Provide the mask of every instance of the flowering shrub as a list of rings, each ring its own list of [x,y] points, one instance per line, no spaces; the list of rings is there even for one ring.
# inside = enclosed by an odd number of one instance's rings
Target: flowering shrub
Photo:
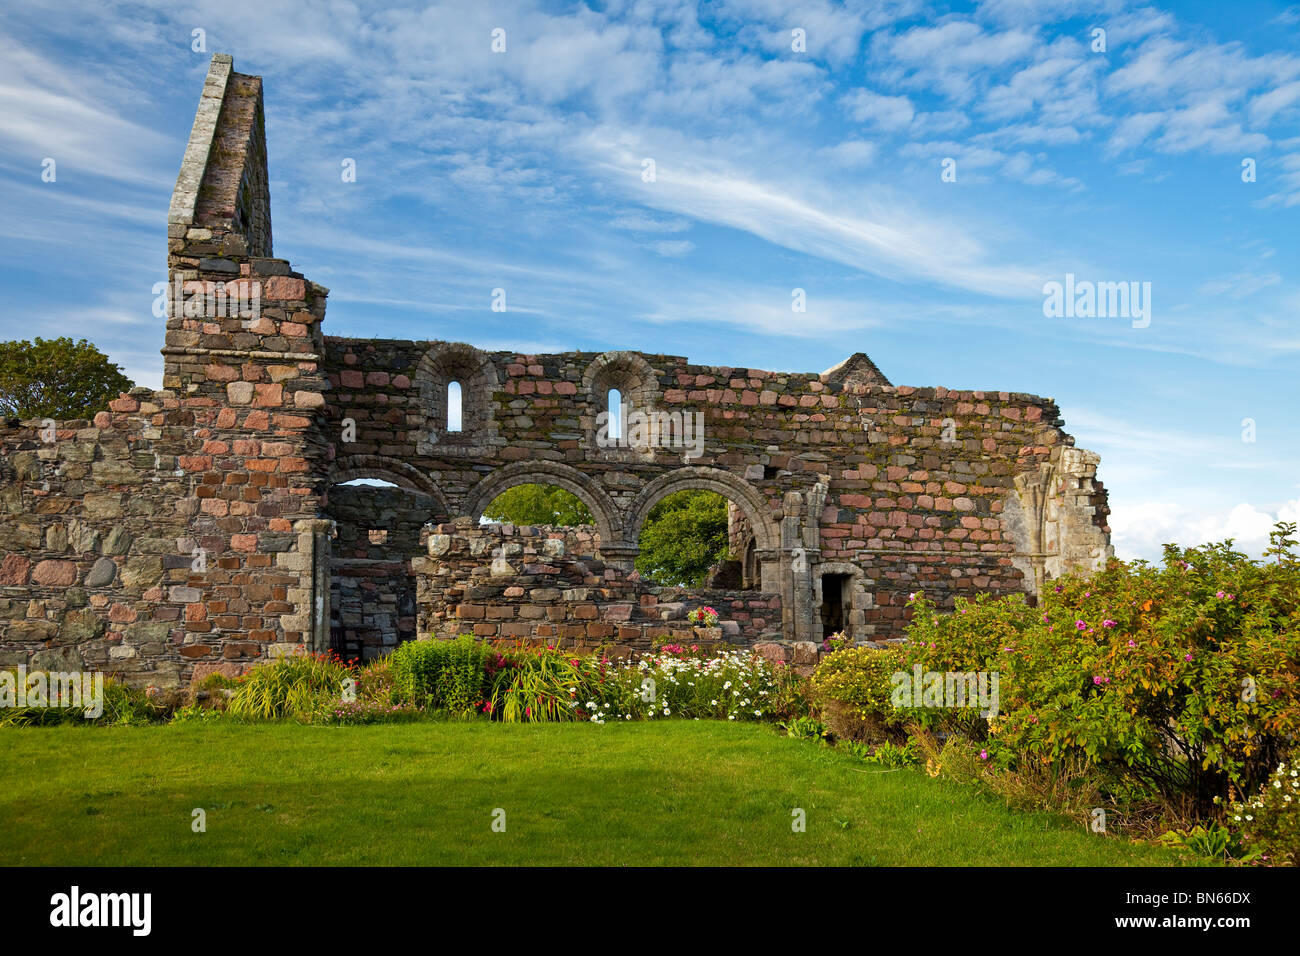
[[[613,666],[607,659],[583,656],[552,647],[521,644],[496,651],[490,663],[491,690],[479,704],[479,711],[494,719],[513,722],[593,720],[600,723],[613,712],[622,715],[628,708],[626,688],[613,678]]]
[[[1253,799],[1231,802],[1228,807],[1226,826],[1242,843],[1256,854],[1262,863],[1294,865],[1300,861],[1300,773],[1293,757],[1291,763],[1281,762]]]
[[[887,649],[854,648],[846,649],[825,656],[810,679],[811,696],[835,735],[841,738],[872,743],[901,736],[905,717],[891,706],[891,676],[906,665],[907,653],[901,646]]]
[[[1285,546],[1277,563],[1258,565],[1223,544],[1185,550],[1167,546],[1164,568],[1118,562],[1090,579],[1066,578],[1047,590],[1035,620],[1002,662],[1002,709],[1008,720],[991,744],[1033,759],[1054,761],[1069,753],[1080,753],[1113,778],[1135,782],[1179,809],[1200,817],[1232,786],[1245,793],[1257,790],[1300,732],[1300,570]]]
[[[631,694],[630,709],[619,716],[628,719],[643,717],[647,719],[670,717],[752,720],[771,718],[782,682],[769,661],[748,651],[725,651],[714,657],[702,658],[662,652],[645,657],[632,664],[621,664],[617,672],[619,680]]]
[[[952,613],[941,613],[920,594],[910,599],[913,616],[905,651],[840,650],[823,659],[812,679],[813,691],[839,736],[854,736],[852,720],[866,733],[887,733],[907,721],[971,740],[985,767],[1021,773],[1049,766],[1072,774],[1085,765],[1106,793],[1157,801],[1173,814],[1196,818],[1214,814],[1215,798],[1227,799],[1229,792],[1255,793],[1300,736],[1300,563],[1295,556],[1294,525],[1281,525],[1272,535],[1271,561],[1257,564],[1225,543],[1190,549],[1167,546],[1163,567],[1116,561],[1090,578],[1070,576],[1050,584],[1036,608],[1019,595],[958,600]],[[998,674],[998,715],[990,720],[969,709],[891,707],[890,675],[919,665],[923,671]]]
[[[717,611],[711,607],[705,606],[691,611],[687,616],[690,621],[698,626],[709,628],[715,627],[719,619],[719,615]]]

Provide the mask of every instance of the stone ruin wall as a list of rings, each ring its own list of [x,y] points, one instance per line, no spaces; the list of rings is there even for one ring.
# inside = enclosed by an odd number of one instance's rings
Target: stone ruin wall
[[[483,607],[484,618],[463,617],[504,637],[521,627],[583,628],[582,641],[623,639],[604,629],[645,625],[631,642],[649,640],[660,595],[630,574],[640,527],[653,504],[672,491],[703,487],[730,499],[737,547],[752,555],[752,588],[710,598],[740,640],[820,641],[823,580],[842,582],[845,629],[861,641],[902,635],[907,593],[922,587],[943,606],[980,590],[1036,592],[1053,575],[1099,567],[1110,554],[1105,491],[1095,479],[1098,456],[1074,447],[1052,400],[1019,393],[893,386],[862,353],[821,374],[699,365],[681,356],[622,352],[539,355],[481,351],[463,343],[331,338],[322,334],[327,291],[272,255],[261,83],[214,56],[168,215],[168,264],[174,292],[167,321],[163,390],[135,389],[86,422],[5,422],[0,440],[0,666],[104,669],[135,683],[176,684],[215,670],[231,673],[294,648],[383,648],[409,633],[413,591],[417,634],[459,628],[460,607]],[[581,497],[596,518],[596,552],[555,564],[559,605],[533,595],[547,584],[493,581],[471,544],[494,534],[506,547],[529,536],[477,528],[483,509],[503,490],[528,480],[557,485]],[[596,420],[612,387],[636,408],[704,414],[704,455],[685,461],[681,449],[597,448]],[[462,432],[446,431],[446,385],[463,385]],[[347,481],[378,478],[400,487],[368,496]],[[357,533],[387,523],[384,548],[363,547]],[[451,536],[443,563],[427,550],[430,534]],[[598,596],[566,602],[562,592],[596,587]],[[644,617],[610,620],[622,603]]]
[[[579,352],[544,355],[485,353],[461,344],[326,338],[326,371],[331,384],[330,430],[338,434],[351,421],[356,440],[338,447],[345,473],[417,478],[438,498],[442,513],[476,518],[497,493],[525,480],[562,485],[582,497],[601,523],[601,553],[613,563],[626,565],[649,507],[667,492],[704,486],[732,498],[732,553],[743,555],[752,536],[757,547],[757,586],[797,604],[788,576],[789,551],[800,547],[820,572],[850,576],[846,623],[855,638],[897,637],[904,626],[907,593],[924,587],[945,607],[957,594],[1025,590],[1070,567],[1094,567],[1108,555],[1105,492],[1094,480],[1096,456],[1073,448],[1051,400],[1018,393],[895,387],[861,364],[819,375],[705,366],[671,355]],[[704,413],[706,439],[704,455],[686,464],[676,448],[642,453],[596,447],[593,425],[611,387],[639,400],[638,407]],[[461,382],[466,408],[462,433],[445,432],[445,407],[435,404],[452,380]],[[822,603],[815,574],[803,603],[808,609]],[[1040,483],[1037,496],[1026,494],[1027,475]]]
[[[517,526],[506,524],[479,525],[463,520],[433,527],[426,539],[427,556],[414,559],[413,566],[419,585],[420,632],[448,638],[467,633],[487,639],[542,640],[580,651],[603,651],[619,657],[650,650],[658,642],[699,643],[702,639],[687,618],[692,610],[709,605],[719,612],[722,641],[748,647],[773,637],[772,629],[780,624],[780,595],[662,586],[641,579],[637,572],[609,566],[598,556],[596,529]]]

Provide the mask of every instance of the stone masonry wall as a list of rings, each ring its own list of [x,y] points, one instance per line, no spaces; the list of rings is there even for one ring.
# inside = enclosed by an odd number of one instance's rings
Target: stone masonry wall
[[[660,587],[641,580],[639,574],[606,565],[590,549],[591,536],[586,530],[504,525],[475,525],[465,520],[433,527],[427,537],[427,557],[415,559],[421,632],[447,638],[466,633],[493,639],[547,640],[580,650],[617,647],[619,653],[650,650],[656,640],[697,640],[687,615],[698,606],[713,606],[719,613],[723,640],[746,647],[761,641],[780,620],[780,595],[753,593],[725,593],[698,589]]]
[[[856,375],[853,364],[820,375],[702,366],[676,356],[630,353],[533,355],[481,352],[461,345],[327,338],[325,366],[331,385],[331,431],[340,434],[344,418],[356,423],[355,441],[335,444],[339,462],[367,462],[390,475],[406,468],[438,497],[444,514],[476,517],[495,494],[523,481],[558,484],[581,496],[597,517],[604,557],[625,566],[652,502],[683,487],[706,487],[728,496],[742,513],[733,524],[733,553],[743,553],[743,536],[755,536],[763,588],[782,592],[787,605],[786,629],[797,629],[798,605],[812,610],[821,604],[820,579],[813,569],[802,599],[788,573],[797,547],[811,567],[856,576],[855,603],[848,611],[849,628],[856,637],[890,637],[902,633],[906,593],[924,587],[945,607],[958,595],[1036,589],[1045,574],[1099,566],[1109,553],[1104,489],[1092,480],[1086,458],[1060,428],[1059,408],[1049,399],[1018,393],[898,387]],[[703,414],[706,438],[702,456],[684,462],[680,449],[637,451],[596,447],[594,423],[610,387],[619,387],[660,411]],[[442,393],[450,381],[460,381],[467,402],[475,403],[474,424],[451,434],[431,408],[430,395]],[[1037,497],[1026,492],[1024,475],[1041,484]]]

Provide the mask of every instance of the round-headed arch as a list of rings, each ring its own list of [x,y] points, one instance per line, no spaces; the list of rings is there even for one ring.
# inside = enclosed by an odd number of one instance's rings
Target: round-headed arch
[[[780,543],[780,532],[767,501],[763,495],[745,481],[724,470],[700,466],[686,466],[661,475],[645,485],[633,500],[627,511],[627,524],[629,539],[636,542],[645,520],[656,503],[668,495],[685,490],[706,490],[718,493],[739,507],[750,523],[758,550],[770,550],[778,548]]]
[[[469,344],[438,341],[431,344],[415,369],[414,381],[426,420],[417,442],[417,450],[421,455],[465,454],[495,443],[498,438],[494,412],[494,394],[500,386],[496,368],[489,355]],[[459,382],[461,386],[460,432],[448,431],[448,387],[451,382]]]
[[[331,484],[340,484],[357,479],[375,479],[388,481],[406,490],[427,495],[433,499],[440,513],[438,517],[451,518],[454,513],[441,489],[426,475],[414,467],[399,460],[382,456],[357,454],[344,457],[335,461],[330,477]]]
[[[464,514],[476,521],[497,496],[512,487],[525,484],[553,485],[574,494],[586,505],[593,515],[602,546],[615,546],[621,543],[621,523],[618,510],[608,495],[594,479],[571,466],[556,462],[542,461],[516,462],[496,470],[482,478],[469,492],[465,500]]]

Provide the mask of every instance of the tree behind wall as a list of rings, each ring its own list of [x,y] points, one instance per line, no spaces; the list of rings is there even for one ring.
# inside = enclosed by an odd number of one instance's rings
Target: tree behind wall
[[[490,520],[526,525],[542,525],[563,526],[588,525],[594,523],[594,519],[585,504],[573,494],[555,486],[530,483],[509,488],[494,499],[484,510],[484,517]]]
[[[70,419],[88,418],[107,407],[121,392],[129,390],[134,384],[97,347],[83,339],[76,342],[67,337],[45,340],[38,337],[33,342],[21,341],[0,342],[0,416],[23,419],[41,418]]]
[[[664,585],[699,586],[703,584],[711,567],[726,557],[728,549],[727,500],[717,493],[705,490],[689,490],[668,495],[654,506],[648,514],[640,536],[640,551],[635,563],[636,569],[644,576]]]

